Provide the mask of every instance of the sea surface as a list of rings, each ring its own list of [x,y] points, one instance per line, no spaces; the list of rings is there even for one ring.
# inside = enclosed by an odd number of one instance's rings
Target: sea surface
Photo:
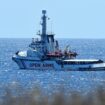
[[[25,88],[29,89],[33,88],[37,85],[45,92],[50,94],[57,91],[58,88],[59,90],[59,87],[63,87],[65,90],[70,91],[77,91],[86,93],[90,91],[94,91],[97,87],[98,86],[104,86],[105,84],[105,71],[86,71],[80,72],[82,71],[60,71],[52,70],[46,71],[48,70],[43,71],[33,70],[22,70],[18,68],[17,64],[13,61],[12,62],[12,57],[14,53],[20,50],[24,50],[28,49],[28,45],[31,43],[31,39],[0,39],[0,91],[1,93],[4,87],[14,86],[14,84],[18,84]],[[70,48],[78,53],[78,57],[76,58],[94,58],[101,59],[105,61],[105,39],[58,39],[60,46],[61,49],[63,49],[67,46],[65,45],[70,45]]]

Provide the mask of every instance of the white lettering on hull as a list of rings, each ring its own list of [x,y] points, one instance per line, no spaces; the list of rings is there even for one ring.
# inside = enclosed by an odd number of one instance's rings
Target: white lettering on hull
[[[34,68],[32,67],[41,68],[54,68],[54,65],[52,64],[43,64],[35,63],[31,63],[30,62],[29,67]]]

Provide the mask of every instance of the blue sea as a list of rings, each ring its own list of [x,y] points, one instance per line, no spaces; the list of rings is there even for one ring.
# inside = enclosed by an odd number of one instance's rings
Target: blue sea
[[[90,91],[94,91],[97,87],[98,86],[104,86],[105,84],[105,71],[82,71],[84,72],[78,71],[59,71],[53,70],[49,71],[45,70],[46,71],[30,70],[22,70],[18,68],[17,64],[13,61],[12,62],[12,57],[15,52],[20,50],[24,50],[28,49],[28,45],[31,43],[31,39],[0,39],[0,93],[4,87],[14,86],[14,84],[18,84],[27,89],[31,89],[38,85],[44,92],[49,93],[49,94],[57,91],[57,88],[58,90],[60,86],[64,87],[65,90],[70,91],[77,91],[86,93]],[[63,49],[67,46],[65,45],[70,45],[70,48],[78,53],[78,57],[76,58],[94,58],[101,59],[105,61],[105,39],[58,39],[61,49]]]

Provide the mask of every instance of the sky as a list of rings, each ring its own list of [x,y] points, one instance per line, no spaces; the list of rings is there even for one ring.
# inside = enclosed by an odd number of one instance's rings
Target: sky
[[[52,31],[58,39],[59,38],[102,38],[100,39],[105,38],[105,0],[0,0],[0,38],[30,38],[36,36],[37,31],[40,29],[41,29],[40,23],[42,14],[42,10],[47,10],[47,15],[50,19],[49,21],[48,19],[47,28],[48,32]]]

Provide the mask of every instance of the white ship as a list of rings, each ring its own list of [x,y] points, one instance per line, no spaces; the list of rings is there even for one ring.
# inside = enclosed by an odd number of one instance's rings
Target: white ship
[[[58,41],[54,39],[54,34],[47,34],[46,30],[47,26],[46,25],[47,21],[46,10],[43,10],[42,13],[43,14],[42,19],[42,32],[39,31],[38,35],[40,36],[40,39],[36,39],[34,38],[33,37],[32,42],[29,46],[29,49],[26,51],[20,51],[16,52],[16,54],[12,56],[13,61],[15,61],[18,65],[20,69],[26,69],[43,70],[84,70],[82,71],[89,70],[105,70],[105,64],[102,60],[98,59],[76,59],[76,56],[79,55],[75,52],[68,50],[68,45],[64,51],[60,50]]]

